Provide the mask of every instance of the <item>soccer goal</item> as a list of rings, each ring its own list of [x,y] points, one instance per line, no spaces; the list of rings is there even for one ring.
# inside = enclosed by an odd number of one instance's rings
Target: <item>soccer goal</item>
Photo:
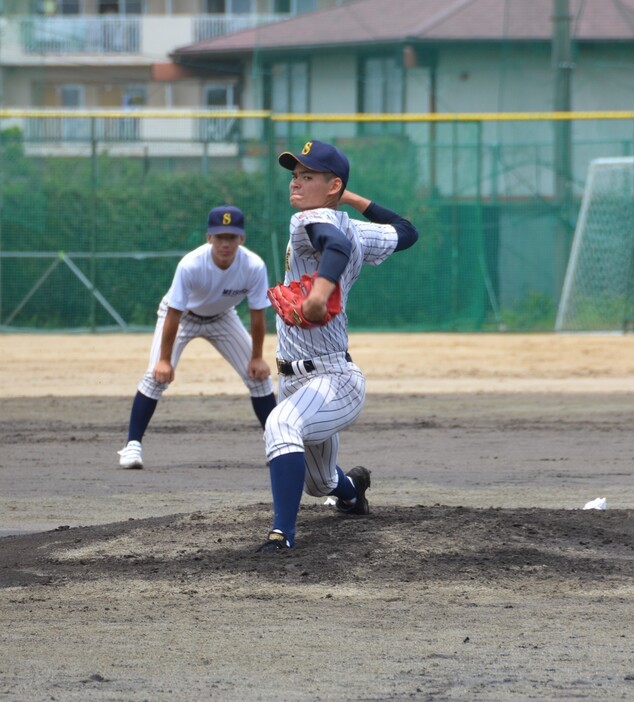
[[[634,332],[634,157],[596,159],[590,163],[559,306],[555,329],[559,332]]]

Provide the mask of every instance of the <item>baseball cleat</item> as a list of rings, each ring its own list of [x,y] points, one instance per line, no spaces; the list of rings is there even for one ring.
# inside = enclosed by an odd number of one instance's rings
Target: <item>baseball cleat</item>
[[[122,468],[131,469],[143,469],[142,450],[142,444],[138,441],[129,441],[127,445],[122,450],[118,451],[119,457],[120,455],[119,463]]]
[[[353,504],[346,502],[339,498],[336,502],[336,509],[340,512],[346,514],[366,515],[370,513],[368,501],[365,497],[366,490],[370,488],[371,483],[370,476],[371,472],[363,466],[357,466],[346,473],[346,477],[350,478],[354,484],[357,494],[357,499]]]
[[[272,553],[280,551],[285,551],[291,548],[290,543],[284,534],[279,531],[275,530],[269,532],[267,539],[256,551],[256,553]]]

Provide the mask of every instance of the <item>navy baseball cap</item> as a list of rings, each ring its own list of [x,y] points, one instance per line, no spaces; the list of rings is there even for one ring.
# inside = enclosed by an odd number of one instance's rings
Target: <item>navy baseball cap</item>
[[[283,152],[278,158],[280,165],[289,170],[293,170],[298,162],[309,169],[318,172],[330,172],[342,179],[345,187],[349,177],[349,163],[347,157],[337,147],[321,141],[314,140],[306,142],[300,154],[294,154],[290,152]]]
[[[244,216],[241,210],[235,206],[225,205],[224,206],[216,207],[210,210],[208,218],[207,234],[213,235],[226,233],[238,235],[243,237],[245,236],[244,223]]]

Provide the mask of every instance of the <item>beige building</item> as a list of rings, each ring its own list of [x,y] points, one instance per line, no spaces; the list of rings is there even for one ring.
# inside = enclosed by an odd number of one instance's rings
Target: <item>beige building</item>
[[[157,155],[172,156],[167,139],[180,142],[172,151],[181,156],[230,155],[267,138],[262,118],[245,116],[245,110],[276,113],[406,114],[630,110],[634,109],[634,0],[239,0],[5,0],[0,2],[0,105],[6,109],[135,111],[132,119],[121,113],[118,119],[78,119],[67,114],[45,119],[14,114],[2,120],[2,127],[19,126],[32,153],[57,150],[71,156],[68,145],[78,145],[76,153],[90,152],[90,136],[109,144],[109,153]],[[520,131],[517,123],[486,122],[464,138],[492,147],[481,151],[485,170],[493,174],[485,183],[485,193],[503,192],[510,171],[522,173],[512,184],[514,195],[553,192],[555,176],[538,144],[550,149],[552,125],[544,120]],[[415,144],[437,143],[453,145],[468,126],[354,121],[323,123],[311,127],[317,138],[353,137],[389,134],[408,137]],[[608,122],[588,121],[574,125],[575,137],[590,141],[619,140],[618,154],[631,153],[631,120]],[[428,180],[443,191],[456,190],[471,197],[476,186],[462,186],[463,166],[440,170],[430,158]],[[528,142],[537,144],[535,157],[528,163],[499,164],[499,144]],[[279,139],[299,138],[306,130],[307,122],[277,120],[273,132]],[[226,113],[220,118],[181,116],[177,119],[163,118],[162,111],[210,110]],[[565,14],[569,55],[554,56],[554,38]],[[580,183],[594,148],[590,145],[576,166],[575,181]]]
[[[113,109],[133,106],[155,108],[233,108],[239,104],[235,81],[214,74],[184,79],[183,75],[161,69],[169,60],[168,55],[179,47],[246,29],[284,20],[297,15],[342,4],[343,0],[6,0],[0,5],[3,9],[0,28],[1,105],[5,108],[26,108]]]

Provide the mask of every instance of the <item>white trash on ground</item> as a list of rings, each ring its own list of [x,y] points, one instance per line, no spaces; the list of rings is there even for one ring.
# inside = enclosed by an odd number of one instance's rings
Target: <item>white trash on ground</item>
[[[601,497],[593,500],[589,502],[587,502],[583,508],[585,510],[591,509],[606,510],[607,506],[607,501],[605,497]]]

